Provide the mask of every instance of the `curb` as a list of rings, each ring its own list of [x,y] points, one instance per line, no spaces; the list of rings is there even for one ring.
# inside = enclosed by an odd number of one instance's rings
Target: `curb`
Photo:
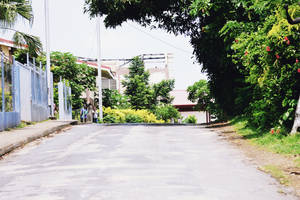
[[[0,148],[0,157],[5,155],[13,151],[18,148],[23,146],[40,138],[45,137],[55,132],[60,131],[65,128],[73,125],[77,125],[79,123],[76,121],[71,121],[71,122],[57,126],[53,128],[48,129],[44,131],[43,131],[35,136],[28,137],[21,140],[20,141],[10,145],[6,146],[2,148]]]
[[[206,125],[204,124],[181,124],[165,123],[152,123],[154,124],[148,123],[105,123],[101,124],[96,124],[99,126],[188,126],[203,127]]]

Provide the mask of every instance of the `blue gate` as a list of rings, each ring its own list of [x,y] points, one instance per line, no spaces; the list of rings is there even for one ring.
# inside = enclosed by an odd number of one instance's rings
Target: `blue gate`
[[[11,62],[2,52],[0,56],[1,57],[0,72],[0,128],[0,132],[8,128],[14,127],[20,124],[20,69],[13,58]]]

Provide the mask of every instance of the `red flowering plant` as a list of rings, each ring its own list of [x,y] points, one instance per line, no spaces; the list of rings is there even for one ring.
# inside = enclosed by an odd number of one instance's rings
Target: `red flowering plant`
[[[279,127],[271,128],[270,133],[271,135],[275,135],[279,136],[283,134],[281,133],[283,133],[281,128],[278,126]]]
[[[286,44],[289,45],[290,45],[290,41],[286,35],[284,38],[284,41],[286,41]]]
[[[280,126],[290,128],[292,123],[299,93],[299,89],[300,81],[297,77],[297,71],[300,66],[299,62],[300,54],[299,44],[300,38],[300,25],[293,26],[288,23],[284,16],[279,12],[274,16],[267,18],[263,28],[253,32],[244,32],[234,39],[240,41],[232,44],[233,55],[231,56],[234,63],[244,65],[238,69],[246,76],[245,81],[253,86],[255,95],[249,104],[246,114],[254,125],[263,128]],[[274,133],[277,131],[274,128]],[[247,56],[245,53],[247,50]]]

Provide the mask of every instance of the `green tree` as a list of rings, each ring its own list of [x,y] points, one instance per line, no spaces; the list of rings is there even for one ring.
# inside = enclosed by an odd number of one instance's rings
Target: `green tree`
[[[75,109],[79,109],[83,104],[84,100],[80,98],[82,94],[87,88],[93,91],[96,89],[96,77],[97,73],[96,69],[90,67],[85,64],[76,64],[77,58],[70,53],[52,52],[51,55],[51,70],[53,73],[53,78],[55,83],[58,83],[60,81],[60,77],[68,81],[70,85],[72,92],[72,107]]]
[[[193,102],[196,103],[197,103],[197,108],[200,110],[207,110],[207,108],[209,105],[211,101],[211,97],[209,87],[208,89],[208,84],[206,80],[201,80],[191,85],[193,86],[189,86],[187,90],[188,94],[188,99]]]
[[[125,91],[125,95],[127,95],[132,108],[137,109],[150,109],[152,105],[151,104],[152,93],[151,89],[149,85],[149,77],[150,75],[148,71],[145,71],[144,62],[139,57],[135,57],[132,61],[132,62],[129,68],[129,75],[126,76],[124,82],[123,80],[122,85],[126,88]]]
[[[102,93],[103,97],[103,106],[105,107],[109,107],[115,109],[120,109],[129,108],[130,106],[127,96],[121,94],[116,90],[104,89]]]
[[[174,99],[175,98],[171,96],[170,93],[174,88],[175,86],[175,80],[162,80],[162,81],[156,84],[154,84],[152,88],[153,92],[153,105],[167,104],[171,104]]]
[[[157,106],[154,111],[154,113],[159,120],[163,120],[168,123],[172,121],[176,123],[179,121],[177,120],[181,118],[181,116],[179,112],[174,106],[170,105],[168,105],[164,104],[164,105]]]
[[[174,98],[170,96],[170,92],[174,89],[175,80],[164,80],[150,87],[149,80],[150,75],[148,71],[145,71],[144,63],[142,59],[136,56],[132,61],[131,65],[129,68],[129,75],[125,77],[126,79],[122,83],[125,88],[125,94],[128,98],[131,105],[134,109],[147,109],[154,110],[156,106],[163,104],[171,104]]]
[[[220,109],[219,105],[215,103],[215,99],[211,96],[211,94],[208,83],[206,80],[198,80],[200,81],[194,83],[193,85],[188,87],[187,89],[188,95],[188,99],[193,102],[197,103],[196,108],[197,110],[202,111],[207,111],[216,116],[218,120],[225,120],[226,118],[222,109]]]
[[[29,50],[30,54],[35,57],[42,52],[42,45],[38,37],[31,35],[18,31],[13,28],[16,23],[18,20],[22,19],[26,21],[30,24],[33,22],[33,17],[34,19],[31,3],[31,1],[25,0],[1,0],[0,3],[0,29],[4,30],[5,31],[13,31],[14,33],[13,39],[16,44],[19,45],[27,45]]]

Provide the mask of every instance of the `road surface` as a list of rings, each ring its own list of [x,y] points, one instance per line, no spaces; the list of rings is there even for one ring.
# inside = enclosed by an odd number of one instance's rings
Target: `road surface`
[[[157,127],[135,126],[119,126],[105,127],[94,125],[83,125],[74,127],[70,130],[50,138],[45,138],[37,143],[32,143],[0,160],[0,200],[61,200],[66,199],[75,200],[79,199],[88,200],[249,200],[287,200],[298,199],[292,195],[279,193],[282,189],[273,178],[256,169],[257,168],[248,162],[238,150],[228,144],[214,133],[201,127]]]

